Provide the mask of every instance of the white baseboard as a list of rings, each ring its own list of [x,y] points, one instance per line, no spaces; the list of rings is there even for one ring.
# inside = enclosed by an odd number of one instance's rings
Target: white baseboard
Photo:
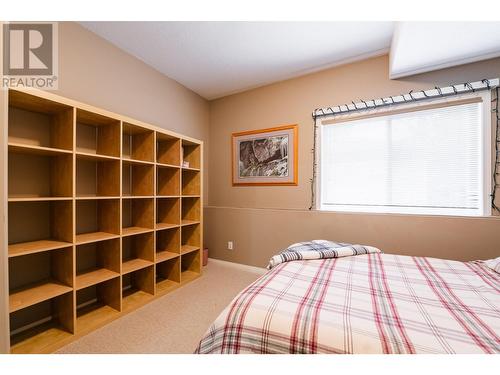
[[[222,260],[213,258],[208,258],[209,262],[213,262],[220,263],[232,266],[233,267],[237,267],[247,271],[261,275],[267,272],[267,269],[265,268],[258,267],[232,262]]]

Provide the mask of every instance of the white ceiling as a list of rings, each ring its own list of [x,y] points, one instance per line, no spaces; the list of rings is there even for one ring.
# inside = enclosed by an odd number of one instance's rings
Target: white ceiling
[[[403,22],[396,25],[391,50],[391,64],[390,71],[391,79],[449,67],[500,56],[500,22]],[[488,79],[497,77],[484,77]]]
[[[391,52],[390,76],[394,78],[498,56],[500,52],[500,22],[472,23],[448,22],[270,22],[81,22],[82,25],[166,75],[208,99],[213,99],[252,88],[369,57]]]
[[[343,63],[347,60],[359,59],[388,52],[393,32],[393,22],[364,22],[361,27],[359,22],[81,22],[82,25],[170,77],[208,99],[212,99],[282,80]]]

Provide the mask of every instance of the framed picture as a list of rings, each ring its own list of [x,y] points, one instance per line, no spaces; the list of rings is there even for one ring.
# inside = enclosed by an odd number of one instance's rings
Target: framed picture
[[[297,167],[298,163],[298,126],[295,124],[265,129],[242,132],[232,134],[232,178],[233,186],[284,185],[297,185],[298,177]]]

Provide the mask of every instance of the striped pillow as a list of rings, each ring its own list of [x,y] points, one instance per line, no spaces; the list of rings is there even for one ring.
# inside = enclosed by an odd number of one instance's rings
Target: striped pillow
[[[500,257],[499,257],[485,261],[482,263],[494,271],[498,273],[500,273]]]
[[[269,270],[282,263],[298,260],[309,260],[335,258],[381,252],[380,250],[374,247],[354,244],[342,243],[338,243],[326,240],[312,240],[314,241],[303,242],[292,244],[286,249],[271,258],[267,267]]]

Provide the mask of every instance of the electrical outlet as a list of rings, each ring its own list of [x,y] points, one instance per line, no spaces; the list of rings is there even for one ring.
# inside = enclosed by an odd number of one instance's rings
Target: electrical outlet
[[[227,245],[227,249],[229,250],[233,250],[233,241],[228,241]]]

